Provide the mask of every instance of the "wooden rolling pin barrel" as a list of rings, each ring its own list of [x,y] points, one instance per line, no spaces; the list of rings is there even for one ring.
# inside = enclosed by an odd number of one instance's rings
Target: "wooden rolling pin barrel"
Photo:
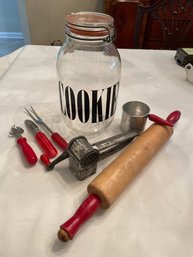
[[[60,226],[60,229],[58,233],[58,237],[61,241],[66,242],[64,241],[72,240],[81,225],[88,219],[92,216],[99,207],[105,209],[109,208],[111,205],[128,185],[140,172],[159,150],[162,146],[166,143],[173,133],[173,126],[179,119],[181,114],[178,110],[170,114],[165,121],[168,121],[171,126],[162,125],[155,123],[150,126],[147,130],[136,138],[133,142],[129,144],[123,152],[109,165],[89,184],[87,189],[89,195],[87,199],[83,202],[76,212],[70,219]]]

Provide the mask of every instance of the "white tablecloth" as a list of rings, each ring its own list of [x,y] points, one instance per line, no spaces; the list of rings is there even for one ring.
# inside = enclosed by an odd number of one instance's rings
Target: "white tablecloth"
[[[100,138],[104,138],[120,131],[119,126],[121,115],[121,108],[124,102],[134,100],[143,101],[149,105],[152,113],[165,117],[174,110],[179,109],[182,113],[182,117],[176,126],[174,135],[143,171],[123,193],[108,211],[99,210],[96,215],[83,226],[73,240],[67,243],[60,242],[57,238],[58,227],[69,218],[87,195],[86,189],[88,184],[116,155],[110,157],[100,162],[96,174],[83,181],[79,181],[69,172],[67,160],[56,166],[54,171],[48,173],[40,162],[33,167],[28,167],[23,160],[14,139],[7,137],[12,124],[22,126],[25,130],[24,134],[39,156],[41,152],[34,139],[25,127],[24,121],[27,117],[23,108],[32,104],[51,127],[60,132],[69,140],[73,135],[64,126],[59,113],[58,90],[55,66],[58,47],[40,46],[28,46],[24,47],[0,80],[0,115],[1,119],[0,136],[0,250],[0,257],[40,257],[55,256],[84,257],[88,256],[97,257],[109,256],[134,257],[193,257],[193,157],[193,124],[192,120],[193,106],[193,85],[185,80],[185,72],[183,68],[178,66],[174,59],[175,51],[131,50],[119,50],[122,60],[122,72],[120,93],[114,122]],[[152,123],[148,121],[147,126]],[[100,139],[96,137],[94,141]]]
[[[11,65],[14,61],[14,59],[18,56],[19,52],[23,49],[21,48],[20,48],[15,51],[9,54],[2,57],[0,57],[0,79],[6,71]]]

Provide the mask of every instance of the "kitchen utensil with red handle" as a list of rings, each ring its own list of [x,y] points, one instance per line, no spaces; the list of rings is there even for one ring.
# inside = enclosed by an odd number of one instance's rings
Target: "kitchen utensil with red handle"
[[[57,132],[54,132],[52,131],[51,137],[56,144],[57,142],[58,147],[59,145],[61,149],[66,150],[68,148],[68,144],[66,140]]]
[[[25,122],[26,126],[30,129],[35,136],[36,140],[44,152],[45,153],[47,154],[49,158],[54,158],[57,154],[57,150],[54,146],[50,141],[47,136],[43,133],[33,121],[29,120],[25,120]]]
[[[169,114],[167,118],[165,119],[162,118],[154,114],[149,114],[148,117],[150,120],[156,123],[161,125],[165,125],[168,126],[173,127],[174,124],[180,119],[181,113],[181,112],[177,110]]]
[[[20,146],[25,157],[29,164],[34,165],[37,161],[37,157],[35,153],[29,144],[27,143],[27,139],[24,137],[19,137],[21,138],[17,139],[17,144],[20,145]]]
[[[41,131],[40,131],[36,133],[35,137],[38,143],[42,149],[48,156],[49,158],[53,158],[57,155],[57,151],[53,144],[51,142],[45,134]]]
[[[68,142],[57,132],[55,132],[48,127],[48,126],[37,113],[31,105],[31,109],[29,109],[25,108],[26,113],[32,118],[34,122],[43,126],[51,135],[51,137],[53,140],[61,149],[66,150],[68,147]]]
[[[72,240],[82,224],[88,219],[92,216],[99,207],[105,209],[109,208],[111,205],[118,197],[121,193],[127,186],[140,172],[155,155],[164,144],[168,141],[170,137],[173,133],[173,127],[154,123],[143,133],[139,136],[110,164],[89,184],[87,188],[89,195],[86,199],[80,206],[74,215],[70,219],[60,226],[60,230],[58,232],[58,237],[61,241],[66,242],[64,241]],[[181,114],[179,111],[175,111],[168,116],[166,120],[173,125],[179,120]]]
[[[21,135],[24,131],[23,129],[14,125],[13,127],[12,125],[11,132],[10,130],[9,135],[14,136],[17,138],[17,143],[20,147],[25,158],[30,165],[35,165],[37,161],[38,160],[36,155],[34,151],[28,143],[26,138],[21,136]]]

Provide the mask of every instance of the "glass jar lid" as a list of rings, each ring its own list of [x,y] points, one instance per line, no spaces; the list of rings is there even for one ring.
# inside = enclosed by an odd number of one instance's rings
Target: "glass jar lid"
[[[102,40],[106,42],[110,42],[114,40],[115,35],[114,20],[111,16],[106,14],[94,12],[79,12],[75,13],[71,13],[67,14],[65,21],[66,21],[66,34],[71,37],[76,39],[83,40]]]

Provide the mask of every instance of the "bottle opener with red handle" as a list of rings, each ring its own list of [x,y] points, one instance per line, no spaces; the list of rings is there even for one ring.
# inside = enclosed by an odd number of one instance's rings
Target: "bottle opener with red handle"
[[[14,126],[11,127],[11,131],[9,133],[10,136],[15,136],[17,139],[17,144],[20,145],[22,151],[27,161],[30,165],[35,165],[35,164],[37,161],[37,157],[34,151],[28,143],[26,138],[21,136],[21,135],[24,131],[23,129],[14,125]]]

